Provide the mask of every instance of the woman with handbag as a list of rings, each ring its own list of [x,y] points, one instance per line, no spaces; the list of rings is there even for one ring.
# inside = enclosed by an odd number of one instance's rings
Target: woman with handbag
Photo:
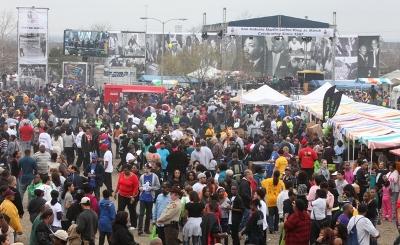
[[[318,189],[316,192],[316,200],[312,201],[311,204],[312,208],[310,217],[311,219],[311,226],[310,243],[311,245],[315,244],[317,238],[318,238],[321,228],[322,228],[328,225],[328,222],[326,222],[327,202],[327,193],[326,191],[322,189]]]

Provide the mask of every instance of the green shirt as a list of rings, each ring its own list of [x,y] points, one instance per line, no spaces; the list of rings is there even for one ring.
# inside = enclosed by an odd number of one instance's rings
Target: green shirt
[[[41,222],[42,221],[40,216],[42,215],[40,213],[35,219],[33,223],[32,222],[32,227],[30,237],[29,245],[40,245],[37,243],[36,230],[37,227]]]

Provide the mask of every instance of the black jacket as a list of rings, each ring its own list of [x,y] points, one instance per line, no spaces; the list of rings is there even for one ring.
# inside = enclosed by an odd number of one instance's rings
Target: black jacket
[[[249,180],[248,182],[245,178],[241,179],[239,187],[239,194],[243,200],[244,206],[246,209],[250,209],[250,204],[252,196]]]
[[[241,211],[232,210],[232,224],[236,224],[238,227],[242,219],[244,207],[242,197],[241,199],[240,195],[237,195],[232,203],[232,209],[240,209]]]
[[[133,236],[129,231],[127,227],[120,224],[114,224],[112,228],[113,229],[113,233],[111,239],[111,245],[123,245],[121,244],[128,245],[136,245],[136,243]]]
[[[173,151],[167,158],[168,166],[167,164],[167,169],[168,173],[173,174],[173,172],[177,169],[179,169],[181,173],[181,175],[185,175],[185,171],[189,162],[189,160],[187,156],[184,152],[180,151]]]
[[[37,227],[36,230],[36,234],[37,244],[46,245],[53,245],[52,240],[50,237],[51,233],[52,234],[49,226],[47,225],[42,221]]]
[[[30,220],[33,224],[33,222],[37,216],[40,212],[41,207],[44,205],[45,205],[46,201],[43,197],[38,197],[36,198],[31,200],[28,206],[28,211],[30,215]]]

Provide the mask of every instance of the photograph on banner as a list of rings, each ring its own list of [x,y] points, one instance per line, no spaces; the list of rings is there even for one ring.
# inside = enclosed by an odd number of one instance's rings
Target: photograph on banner
[[[46,80],[46,65],[40,64],[20,64],[19,67],[19,76],[20,84],[22,85],[24,84],[28,86],[40,86],[45,84]]]
[[[335,80],[351,80],[357,78],[358,68],[357,56],[358,54],[358,36],[341,36],[336,39],[336,44],[335,49],[336,47],[335,66]]]
[[[48,15],[48,9],[26,8],[18,8],[18,48],[19,46],[18,55],[18,64],[47,64],[47,41],[48,29],[47,25]]]
[[[233,36],[229,35],[231,36],[224,36],[222,40],[221,53],[222,70],[233,71],[238,70],[238,66],[237,61],[239,58],[240,52],[238,49],[239,46],[241,46],[241,36]]]
[[[64,30],[64,54],[67,55],[91,56],[96,57],[106,57],[108,54],[108,32],[92,31],[70,30]]]
[[[379,36],[359,36],[358,39],[358,78],[375,78],[379,77],[379,63],[380,49]]]
[[[357,57],[335,57],[335,79],[338,80],[353,80],[357,78],[358,68]]]
[[[145,72],[145,60],[144,56],[143,58],[138,57],[136,58],[123,57],[117,56],[112,56],[108,58],[105,65],[107,67],[135,67],[136,69],[137,74],[144,74]]]
[[[87,63],[83,62],[64,62],[63,65],[63,82],[64,86],[82,86],[86,85],[87,81]]]
[[[47,33],[27,33],[19,35],[19,59],[21,64],[37,64],[46,63],[47,57]]]
[[[264,37],[242,36],[242,43],[243,63],[241,66],[245,71],[259,77],[263,76],[267,74],[267,60],[268,48],[266,44],[266,38]]]
[[[143,32],[122,32],[121,35],[122,56],[129,57],[145,57],[145,44],[146,46],[145,33]]]
[[[118,55],[122,55],[123,53],[122,37],[122,33],[119,31],[109,31],[108,34],[108,54],[109,56]]]

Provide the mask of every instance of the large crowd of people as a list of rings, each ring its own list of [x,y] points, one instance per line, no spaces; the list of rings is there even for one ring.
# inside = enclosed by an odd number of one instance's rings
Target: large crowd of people
[[[384,155],[370,161],[366,160],[368,153],[359,149],[357,161],[349,161],[347,150],[342,141],[334,138],[331,130],[327,129],[320,135],[307,130],[307,119],[290,108],[267,106],[241,106],[230,102],[230,93],[219,92],[207,97],[201,90],[175,88],[162,95],[144,94],[130,94],[115,103],[104,101],[102,93],[93,88],[77,88],[48,85],[35,91],[2,91],[0,98],[2,109],[0,121],[0,244],[10,244],[19,240],[23,232],[29,233],[29,245],[63,244],[137,244],[138,237],[147,236],[150,244],[241,244],[265,244],[274,236],[283,244],[363,244],[377,244],[380,235],[377,226],[384,222],[396,222],[400,181],[396,166]],[[32,224],[23,227],[21,219],[25,214]]]

